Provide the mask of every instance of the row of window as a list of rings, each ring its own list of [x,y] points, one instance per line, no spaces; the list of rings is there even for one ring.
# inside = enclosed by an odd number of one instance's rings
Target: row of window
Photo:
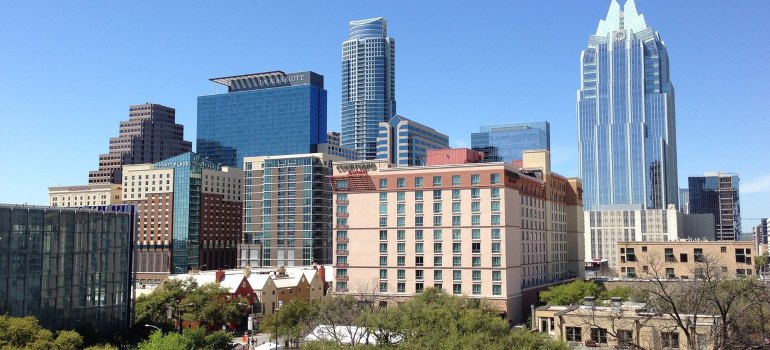
[[[420,267],[425,265],[425,256],[414,256],[414,266]],[[393,265],[389,264],[387,255],[381,255],[379,259],[379,267],[388,267]],[[433,256],[433,267],[443,267],[443,256]],[[452,267],[462,267],[462,256],[452,256]],[[491,256],[491,267],[501,267],[501,256]],[[481,267],[481,256],[473,256],[471,259],[471,267]],[[348,264],[348,256],[344,255],[338,255],[336,258],[336,263],[342,265]],[[406,256],[396,256],[396,266],[406,266]]]
[[[451,186],[461,186],[461,175],[451,175]],[[433,187],[441,187],[443,184],[443,176],[433,176]],[[414,187],[419,188],[424,187],[424,177],[414,177]],[[500,174],[494,173],[496,174],[490,174],[490,184],[500,184]],[[396,188],[406,188],[406,178],[396,178]],[[471,185],[480,185],[480,174],[471,174]],[[379,179],[379,189],[388,189],[388,179]]]
[[[463,292],[462,283],[456,283],[452,285],[452,294],[457,295],[462,295]],[[471,284],[471,294],[476,296],[481,295],[481,284]],[[348,291],[348,283],[343,281],[338,281],[336,284],[336,291]],[[406,293],[406,282],[396,282],[396,293]],[[390,292],[388,282],[379,282],[379,292],[384,293]],[[492,295],[497,296],[502,295],[502,285],[492,285]],[[424,282],[417,282],[415,285],[415,293],[421,293],[424,289]],[[432,287],[439,289],[443,289],[443,283],[434,283]]]
[[[470,190],[472,200],[473,199],[481,199],[481,189],[477,188],[474,188]],[[414,201],[424,201],[424,190],[416,190],[414,193]],[[452,189],[451,196],[452,200],[461,200],[461,189]],[[500,198],[500,188],[490,188],[490,195],[492,199],[496,199]],[[442,200],[443,190],[432,190],[432,198],[435,200]],[[396,193],[398,202],[402,202],[406,201],[406,191],[397,191]],[[386,202],[388,199],[388,192],[380,192],[379,195],[380,202]],[[341,192],[336,199],[341,200],[340,195],[347,200],[347,194]],[[344,180],[338,181],[338,187],[340,187],[340,183]]]

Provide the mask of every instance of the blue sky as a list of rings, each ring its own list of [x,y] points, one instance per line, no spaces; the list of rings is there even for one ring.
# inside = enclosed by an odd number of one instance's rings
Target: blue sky
[[[3,1],[0,9],[0,202],[46,204],[48,186],[86,183],[88,171],[97,169],[99,153],[107,153],[109,137],[117,136],[119,121],[127,119],[129,105],[152,102],[175,107],[178,122],[185,125],[185,138],[195,142],[196,96],[215,93],[212,77],[276,70],[292,71],[313,70],[325,76],[330,130],[339,130],[341,44],[346,38],[348,20],[382,16],[388,19],[389,33],[396,41],[396,95],[399,114],[432,126],[449,135],[452,146],[469,147],[471,133],[483,124],[546,120],[551,121],[553,168],[568,177],[577,175],[575,96],[579,83],[579,55],[609,6],[609,0],[553,1],[512,1],[245,1],[241,2],[119,1]],[[770,31],[762,14],[770,13],[770,2],[761,0],[733,1],[667,1],[637,0],[638,9],[661,35],[669,50],[672,80],[675,85],[680,186],[685,188],[687,176],[715,170],[736,172],[741,176],[743,217],[770,217],[770,163],[766,158],[767,144],[765,135],[770,128]],[[748,231],[755,221],[744,221],[744,232]]]

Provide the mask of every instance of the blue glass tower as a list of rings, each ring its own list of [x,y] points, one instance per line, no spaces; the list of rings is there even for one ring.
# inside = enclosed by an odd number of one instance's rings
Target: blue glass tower
[[[387,23],[382,17],[349,22],[349,39],[342,44],[342,65],[341,146],[356,150],[359,159],[366,160],[375,159],[377,155],[378,126],[380,122],[386,122],[396,113],[395,90],[395,40],[387,36]]]
[[[228,93],[198,97],[197,113],[197,153],[223,165],[242,168],[243,157],[312,153],[317,151],[317,144],[326,143],[327,124],[326,105],[327,93],[323,86],[323,76],[312,72],[288,73],[278,71],[210,79],[216,83],[227,86]]]
[[[589,38],[588,46],[581,54],[581,88],[577,91],[578,157],[580,176],[583,180],[583,201],[586,211],[602,206],[629,206],[637,208],[664,209],[670,204],[676,205],[678,196],[676,142],[674,103],[674,89],[670,80],[667,50],[659,34],[646,24],[644,16],[638,13],[633,0],[627,0],[622,10],[616,0],[612,0],[606,19],[600,21],[596,33]]]
[[[471,134],[471,146],[473,150],[485,152],[484,162],[509,162],[522,160],[522,152],[529,150],[550,150],[550,123],[546,122],[531,122],[514,124],[481,126],[480,132]]]

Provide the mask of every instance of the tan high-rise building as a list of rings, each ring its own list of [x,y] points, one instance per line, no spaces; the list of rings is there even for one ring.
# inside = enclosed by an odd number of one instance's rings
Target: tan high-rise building
[[[442,288],[453,294],[491,300],[511,322],[522,321],[522,310],[537,302],[537,292],[552,284],[583,277],[582,186],[578,179],[569,179],[551,172],[548,151],[525,152],[522,169],[503,163],[476,163],[410,167],[391,167],[387,162],[335,162],[332,184],[335,194],[335,292],[345,294],[370,293],[374,290],[383,301],[406,299],[428,287]]]
[[[103,206],[123,203],[121,197],[122,184],[111,184],[93,184],[77,186],[61,186],[49,187],[49,206],[54,207],[74,207],[97,206]]]
[[[109,153],[99,155],[99,170],[89,172],[89,183],[121,183],[121,170],[123,165],[153,163],[193,150],[190,142],[183,139],[184,126],[175,123],[175,109],[157,104],[149,104],[133,105],[129,107],[129,119],[120,122],[119,137],[110,138],[109,147]]]
[[[170,273],[186,273],[190,270],[228,268],[234,267],[236,263],[236,246],[241,237],[242,194],[242,171],[236,168],[224,167],[194,153],[190,152],[152,164],[130,165],[123,167],[123,199],[125,203],[136,205],[134,262],[137,282],[142,283],[158,283]]]

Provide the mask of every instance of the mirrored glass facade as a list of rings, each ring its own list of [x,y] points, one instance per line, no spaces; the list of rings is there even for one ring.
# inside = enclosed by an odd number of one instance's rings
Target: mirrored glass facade
[[[128,326],[130,315],[130,256],[133,215],[130,208],[124,212],[107,212],[94,210],[0,205],[0,313],[18,317],[35,315],[43,326],[50,329],[82,329],[87,334],[107,332]]]
[[[550,151],[550,123],[546,122],[530,122],[528,123],[523,123],[500,125],[493,125],[481,126],[480,132],[471,134],[471,146],[473,150],[480,151],[485,153],[484,158],[484,162],[505,162],[522,161],[522,151],[533,150],[546,150]]]
[[[448,140],[448,136],[429,127],[411,120],[397,114],[387,122],[380,123],[379,128],[379,133],[377,141],[377,159],[382,159],[398,166],[413,166],[426,165],[427,159],[427,151],[433,149],[444,149],[449,148]]]
[[[210,79],[217,83],[228,87],[227,93],[198,97],[197,112],[197,153],[225,166],[242,167],[243,157],[306,153],[316,152],[318,144],[326,143],[327,134],[326,113],[327,93],[323,86],[323,77],[313,72],[290,73],[276,72],[268,72],[246,75]]]
[[[703,176],[692,176],[688,178],[689,192],[689,214],[713,214],[715,219],[715,228],[716,236],[711,239],[718,240],[735,240],[740,239],[741,229],[739,193],[739,178],[737,174],[721,173],[710,173]]]
[[[674,89],[670,80],[667,50],[658,33],[646,24],[644,16],[638,13],[632,0],[627,1],[623,9],[613,0],[606,19],[601,21],[596,33],[589,38],[588,46],[581,54],[581,87],[578,92],[577,107],[579,170],[584,186],[584,205],[587,210],[609,205],[624,205],[633,207],[663,209],[669,204],[677,205],[678,198]]]
[[[349,22],[349,39],[342,44],[342,67],[341,138],[342,146],[356,150],[360,159],[364,160],[375,159],[377,155],[378,126],[380,122],[386,122],[396,113],[395,90],[395,40],[387,36],[387,22],[382,17]]]

